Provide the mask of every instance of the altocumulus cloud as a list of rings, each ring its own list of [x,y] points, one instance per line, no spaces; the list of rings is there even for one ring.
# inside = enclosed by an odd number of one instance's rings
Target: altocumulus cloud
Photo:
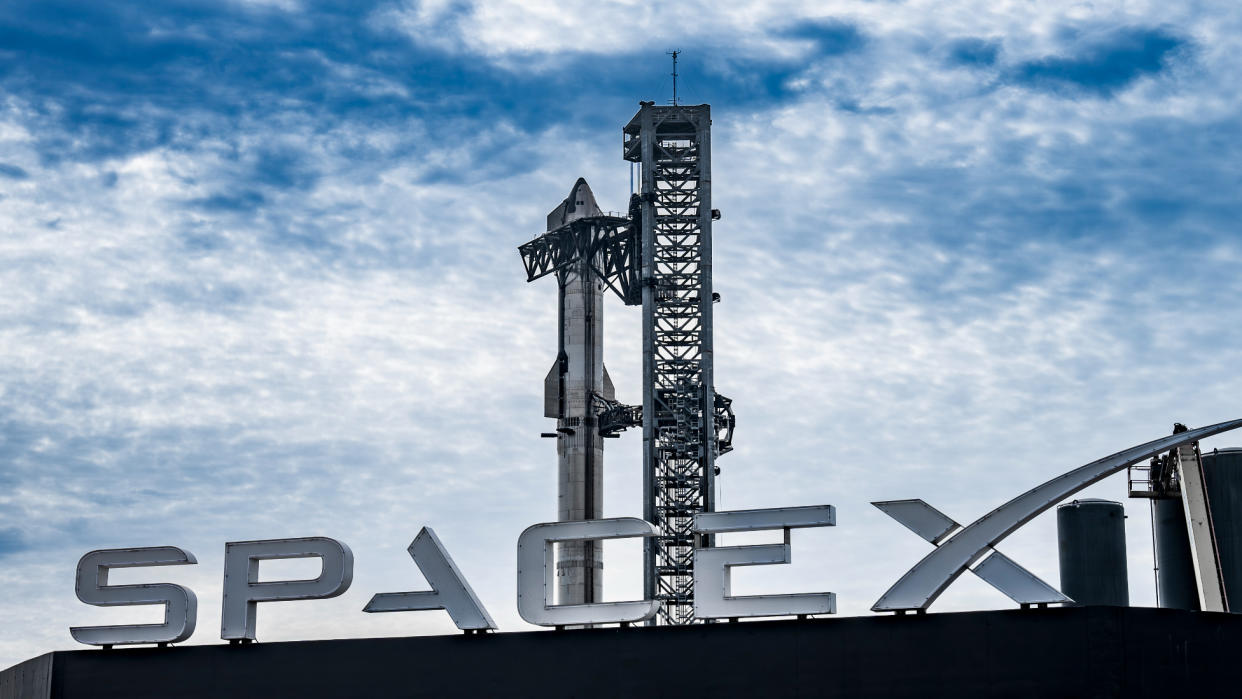
[[[1172,55],[1189,47],[1187,40],[1163,28],[1126,28],[1106,31],[1102,36],[1073,37],[1071,55],[1048,57],[1022,62],[1012,67],[1009,78],[1016,83],[1051,90],[1070,88],[1106,96],[1126,87],[1143,76],[1156,74],[1165,69]]]
[[[835,503],[840,526],[798,538],[794,567],[739,579],[739,589],[834,589],[844,613],[862,613],[926,546],[867,505],[872,500],[920,496],[965,521],[1052,474],[1162,433],[1177,419],[1195,425],[1238,416],[1238,295],[1242,95],[1233,79],[1242,12],[1229,7],[1081,8],[1066,2],[1004,8],[970,0],[910,4],[777,2],[746,6],[687,1],[659,12],[625,3],[295,2],[9,2],[0,7],[0,488],[0,580],[6,585],[0,665],[70,644],[66,627],[136,618],[77,604],[70,581],[77,557],[93,547],[175,544],[195,552],[201,565],[164,573],[200,594],[199,643],[213,641],[224,540],[321,534],[343,538],[357,553],[355,588],[337,600],[263,611],[262,640],[447,631],[444,615],[360,615],[368,595],[421,584],[403,549],[420,525],[433,525],[504,629],[514,630],[512,547],[523,526],[554,518],[554,460],[537,394],[555,342],[552,288],[524,283],[514,247],[542,230],[543,216],[582,174],[609,208],[622,208],[629,190],[617,133],[640,99],[668,99],[667,48],[683,48],[681,96],[714,104],[714,203],[725,211],[716,236],[718,386],[738,408],[737,451],[721,460],[724,507]],[[607,310],[608,362],[623,399],[638,400],[637,314],[613,302]],[[606,514],[640,513],[638,444],[631,434],[608,445]],[[1051,524],[1040,518],[1004,550],[1055,582]],[[1143,515],[1130,518],[1136,601],[1151,601]],[[987,587],[962,580],[944,598],[942,609],[1008,605]],[[609,594],[636,595],[633,551],[609,553]],[[1119,499],[1124,485],[1109,480],[1091,493]]]

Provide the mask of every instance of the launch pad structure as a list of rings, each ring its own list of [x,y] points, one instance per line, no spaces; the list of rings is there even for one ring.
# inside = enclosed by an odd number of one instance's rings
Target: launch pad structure
[[[603,214],[584,180],[578,180],[567,199],[549,215],[547,232],[519,248],[529,281],[554,274],[558,282],[558,357],[545,381],[545,415],[559,420],[556,432],[543,435],[558,439],[559,516],[564,520],[600,518],[603,440],[641,424],[643,437],[643,518],[657,526],[660,535],[644,542],[644,597],[662,602],[656,623],[677,625],[694,623],[693,575],[694,549],[715,545],[712,537],[693,532],[694,514],[715,511],[716,458],[731,450],[735,419],[729,399],[714,392],[713,305],[720,297],[712,289],[712,223],[721,216],[711,205],[711,106],[644,103],[624,128],[623,157],[640,168],[638,192],[632,193],[626,217]],[[642,307],[642,405],[618,403],[602,360],[602,294],[610,288],[626,305]],[[560,548],[557,558],[559,604],[591,602],[600,599],[602,559],[598,541]]]

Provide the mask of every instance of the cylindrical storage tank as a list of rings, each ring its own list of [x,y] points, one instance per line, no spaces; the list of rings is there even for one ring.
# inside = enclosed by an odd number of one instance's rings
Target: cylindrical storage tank
[[[1083,499],[1059,506],[1057,512],[1061,591],[1075,601],[1077,605],[1101,605],[1128,606],[1129,601],[1124,522],[1124,510],[1121,503],[1098,499]]]
[[[1237,613],[1242,612],[1242,449],[1231,448],[1202,453],[1202,459],[1209,506],[1230,611]]]
[[[1196,611],[1200,608],[1191,555],[1183,503],[1180,497],[1155,499],[1151,501],[1157,571],[1158,597],[1158,607]]]

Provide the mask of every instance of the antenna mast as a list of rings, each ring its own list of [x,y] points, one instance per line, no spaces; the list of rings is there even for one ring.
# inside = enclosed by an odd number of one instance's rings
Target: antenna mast
[[[672,58],[672,64],[673,68],[672,72],[673,86],[673,95],[672,104],[677,107],[678,104],[677,91],[677,76],[678,78],[677,65],[678,57],[681,52],[678,48],[667,52]]]

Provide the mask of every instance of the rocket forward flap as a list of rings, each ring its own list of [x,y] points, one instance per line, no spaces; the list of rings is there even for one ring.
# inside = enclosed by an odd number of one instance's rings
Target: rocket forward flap
[[[553,364],[546,376],[544,382],[544,416],[550,418],[561,418],[561,399],[560,382],[561,362],[558,358]]]

